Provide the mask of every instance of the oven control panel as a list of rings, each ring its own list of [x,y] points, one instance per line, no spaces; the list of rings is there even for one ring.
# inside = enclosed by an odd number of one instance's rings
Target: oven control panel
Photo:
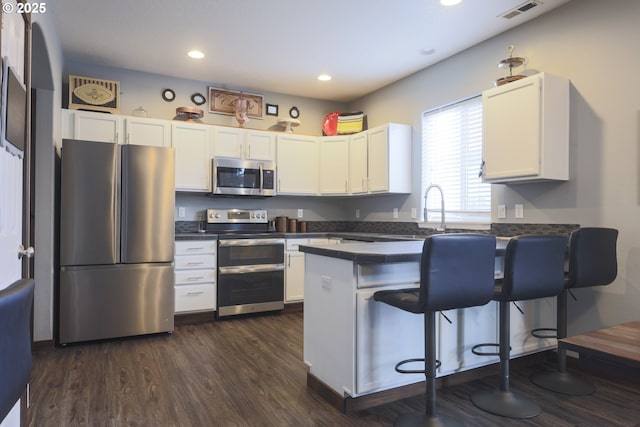
[[[207,223],[267,223],[268,221],[267,211],[258,209],[259,210],[223,209],[207,209]]]

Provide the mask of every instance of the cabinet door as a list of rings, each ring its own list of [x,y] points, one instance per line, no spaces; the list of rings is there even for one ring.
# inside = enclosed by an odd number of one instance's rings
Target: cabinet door
[[[483,145],[484,179],[489,181],[493,179],[525,177],[536,177],[540,172],[540,143],[541,139],[540,106],[540,79],[534,77],[483,92]]]
[[[162,120],[143,118],[133,118],[127,117],[125,120],[126,140],[126,144],[143,145],[161,147],[171,147],[171,122]]]
[[[97,113],[82,111],[76,111],[73,113],[74,117],[74,139],[102,142],[122,143],[123,141],[119,140],[121,134],[122,120],[121,116],[113,115],[102,113]]]
[[[245,129],[220,127],[212,127],[213,137],[213,156],[228,157],[242,159],[243,142]]]
[[[367,193],[367,156],[368,136],[367,132],[361,132],[350,137],[349,148],[349,193],[354,194]]]
[[[275,134],[271,132],[263,131],[248,130],[246,134],[246,142],[245,155],[247,159],[256,160],[260,160],[275,161]]]
[[[400,360],[424,357],[424,317],[398,309],[386,304],[374,301],[373,295],[378,289],[372,290],[358,291],[356,299],[357,330],[356,335],[356,393],[360,394],[380,390],[387,389],[424,380],[424,374],[400,374],[395,371],[394,367]],[[404,286],[387,287],[383,289],[406,288],[414,286],[405,284]],[[417,363],[415,369],[423,369]]]
[[[368,188],[369,192],[384,192],[389,190],[389,172],[388,167],[389,163],[388,152],[388,128],[384,126],[378,128],[370,129],[368,137]]]
[[[209,127],[206,125],[202,125],[186,123],[172,123],[172,145],[175,149],[175,165],[176,191],[210,191],[210,164],[209,141]]]
[[[294,135],[279,135],[277,138],[277,176],[278,184],[277,193],[282,194],[307,195],[316,195],[318,191],[319,170],[317,137]]]
[[[550,297],[524,301],[518,301],[515,303],[524,313],[523,315],[514,304],[510,304],[510,332],[511,356],[514,357],[544,350],[555,348],[557,344],[556,338],[546,339],[535,338],[531,335],[531,331],[536,328],[556,328],[556,297]]]
[[[349,156],[349,138],[345,136],[343,137],[323,137],[319,139],[320,149],[320,193],[328,195],[342,195],[347,194],[348,190]]]
[[[441,366],[437,372],[437,376],[446,375],[493,363],[498,361],[498,356],[479,356],[472,353],[471,348],[475,345],[483,343],[497,343],[497,303],[491,302],[483,306],[452,310],[443,312],[449,320],[438,314],[437,352],[438,358],[441,362]],[[493,347],[488,347],[487,351],[498,351]]]
[[[285,262],[286,262],[285,277],[285,302],[303,301],[304,295],[304,253],[300,252],[287,252]]]

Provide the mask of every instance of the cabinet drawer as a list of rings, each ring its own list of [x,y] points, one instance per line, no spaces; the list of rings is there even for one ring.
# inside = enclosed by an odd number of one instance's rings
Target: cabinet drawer
[[[217,241],[213,240],[204,240],[200,241],[175,241],[175,255],[207,254],[215,254],[217,247]]]
[[[188,270],[175,270],[175,284],[178,285],[182,284],[205,283],[211,283],[216,281],[216,269],[190,269]]]
[[[215,310],[216,306],[216,297],[215,284],[211,283],[206,284],[184,285],[175,286],[175,312],[202,311],[211,310]]]
[[[186,269],[198,269],[215,268],[216,264],[216,259],[215,255],[211,254],[204,255],[175,256],[175,270]]]

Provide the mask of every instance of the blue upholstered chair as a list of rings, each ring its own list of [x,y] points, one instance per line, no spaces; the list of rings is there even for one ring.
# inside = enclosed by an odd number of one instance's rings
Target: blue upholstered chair
[[[25,279],[16,282],[7,288],[0,290],[0,422],[4,419],[15,404],[25,391],[31,373],[31,338],[30,327],[34,290],[34,283],[32,279]]]
[[[424,373],[426,377],[426,408],[424,413],[403,414],[395,422],[394,426],[448,426],[463,425],[458,421],[445,415],[436,415],[436,370],[440,364],[436,359],[435,329],[436,323],[435,315],[438,311],[484,305],[490,301],[493,296],[496,241],[494,236],[468,234],[443,234],[431,236],[425,240],[422,254],[420,288],[379,291],[374,294],[374,300],[379,301],[408,312],[424,315],[424,337],[425,347],[424,358],[404,360],[398,363],[395,369],[401,373]],[[425,360],[425,370],[410,370],[402,368],[403,364]]]
[[[613,282],[617,275],[617,253],[616,248],[618,232],[616,229],[607,228],[585,227],[572,232],[569,238],[569,265],[565,280],[564,290],[558,295],[557,304],[557,339],[567,338],[567,309],[568,295],[572,289],[607,285]],[[585,395],[592,394],[596,390],[595,385],[583,378],[567,371],[566,366],[566,350],[559,348],[557,352],[557,371],[536,373],[531,378],[533,383],[545,389],[569,395]]]
[[[499,332],[500,388],[494,391],[482,391],[472,394],[471,399],[476,406],[488,412],[502,416],[522,419],[537,416],[541,411],[540,406],[534,401],[511,391],[509,382],[510,342],[510,303],[514,301],[527,300],[555,296],[561,292],[564,286],[564,263],[567,241],[563,236],[521,236],[510,239],[505,252],[504,277],[496,281],[496,286],[493,299],[499,302]],[[476,347],[496,344],[480,344]]]

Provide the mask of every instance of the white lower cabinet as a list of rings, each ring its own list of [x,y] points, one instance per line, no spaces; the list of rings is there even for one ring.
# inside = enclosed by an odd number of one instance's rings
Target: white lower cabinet
[[[175,312],[180,313],[204,311],[214,311],[216,307],[216,258],[217,240],[183,240],[175,242]]]
[[[299,245],[312,244],[325,244],[329,243],[329,239],[325,238],[295,238],[286,240],[285,259],[285,303],[304,301],[304,253],[298,251]]]

